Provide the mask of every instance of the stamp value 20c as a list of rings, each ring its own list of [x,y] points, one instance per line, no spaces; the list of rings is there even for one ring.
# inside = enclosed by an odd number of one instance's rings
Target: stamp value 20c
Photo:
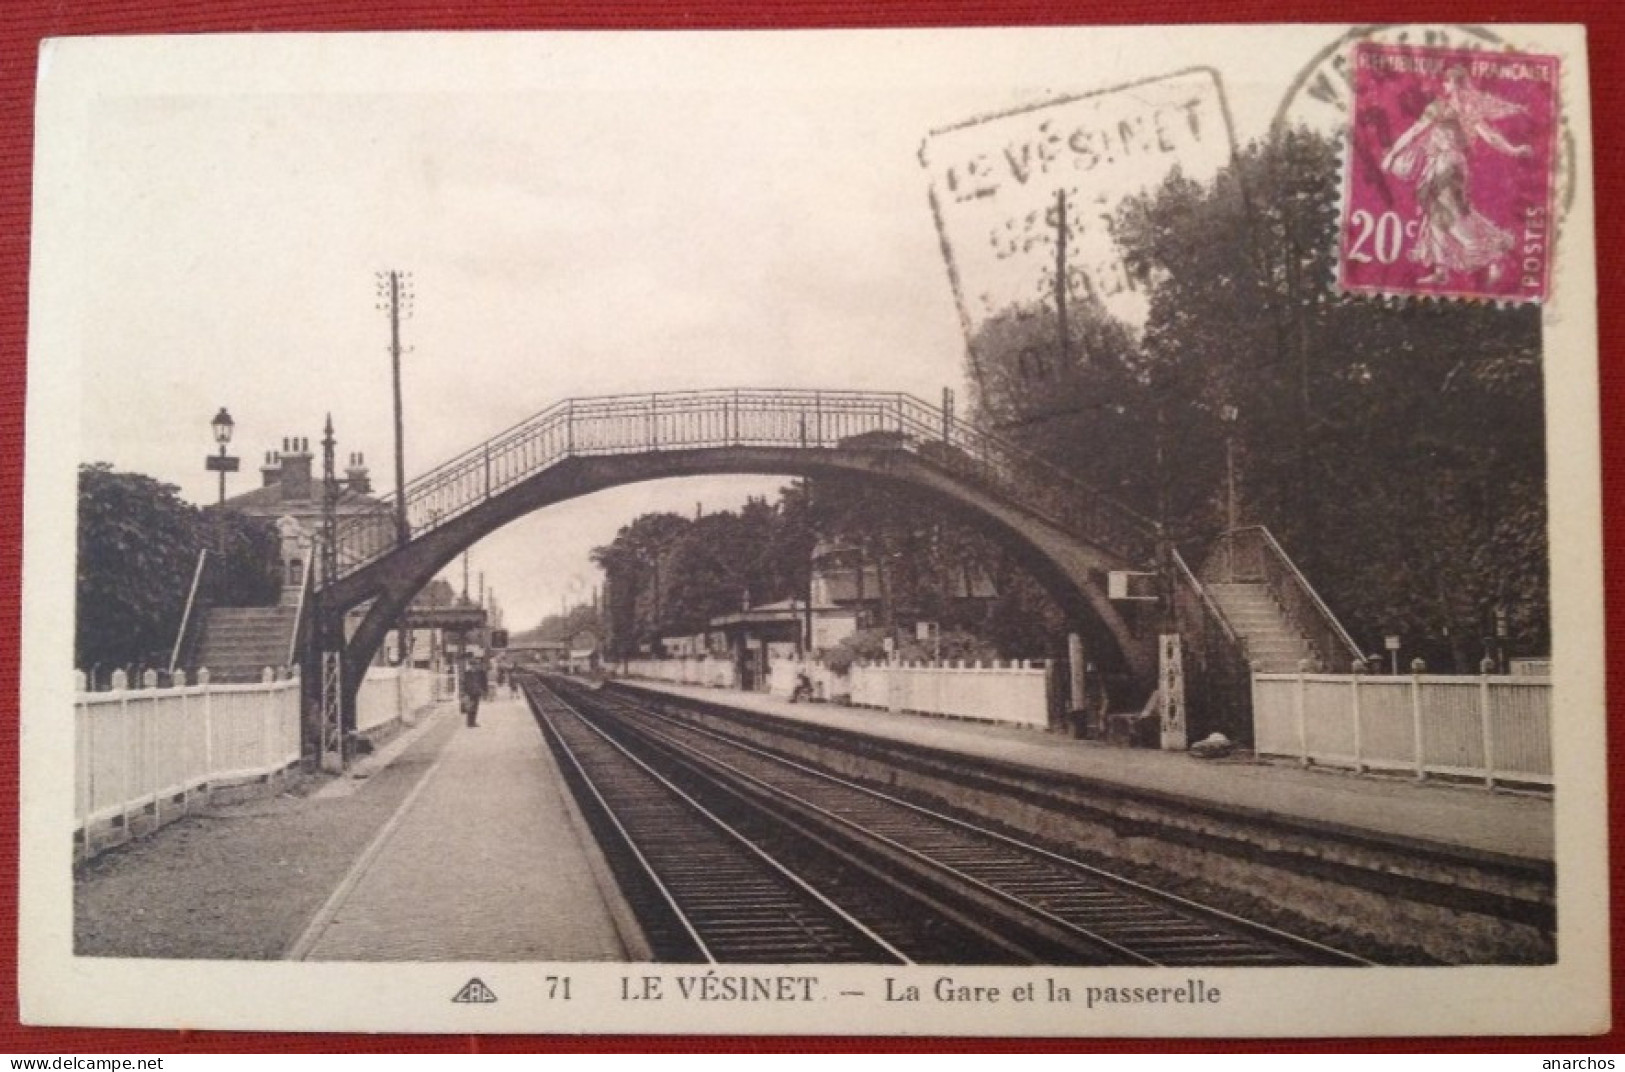
[[[1346,293],[1526,302],[1542,302],[1549,293],[1558,130],[1559,60],[1553,56],[1359,43],[1353,50],[1353,91],[1342,203],[1337,286]]]

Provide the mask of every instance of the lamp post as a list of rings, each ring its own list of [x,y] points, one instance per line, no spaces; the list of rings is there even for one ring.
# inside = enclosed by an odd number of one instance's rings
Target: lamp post
[[[1497,672],[1505,675],[1509,669],[1507,650],[1509,631],[1509,618],[1508,607],[1504,604],[1495,606],[1494,613],[1495,637],[1496,638],[1495,657]]]
[[[225,549],[225,524],[224,505],[226,497],[226,473],[238,471],[240,459],[228,455],[227,450],[234,428],[234,420],[223,405],[211,422],[211,428],[218,447],[218,455],[206,456],[206,470],[219,472],[219,503],[216,521],[217,553],[224,557]]]

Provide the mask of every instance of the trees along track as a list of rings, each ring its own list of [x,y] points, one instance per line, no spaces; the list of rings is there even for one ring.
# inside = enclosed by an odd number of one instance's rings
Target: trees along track
[[[588,810],[601,809],[646,869],[627,892],[641,918],[651,906],[650,887],[662,890],[649,937],[658,951],[675,915],[703,955],[670,957],[738,962],[1024,963],[1163,966],[1359,965],[1367,962],[1327,946],[1176,897],[962,820],[841,779],[669,716],[624,695],[596,692],[565,681],[531,681],[526,691],[557,749],[574,755],[578,796],[587,782]],[[721,828],[731,849],[712,848]]]

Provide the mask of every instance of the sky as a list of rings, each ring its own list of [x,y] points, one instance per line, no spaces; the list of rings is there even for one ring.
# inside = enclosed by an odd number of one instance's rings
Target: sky
[[[1038,31],[975,33],[591,35],[234,39],[133,42],[94,69],[82,143],[70,147],[82,262],[71,300],[80,328],[78,457],[171,481],[194,503],[216,499],[209,420],[224,405],[237,422],[232,451],[244,461],[227,494],[257,486],[263,454],[294,434],[317,442],[330,412],[341,458],[364,451],[376,488],[393,488],[388,317],[376,307],[377,272],[410,271],[414,298],[401,335],[407,478],[568,396],[710,387],[812,387],[902,390],[934,402],[946,386],[965,394],[964,337],[919,150],[927,135],[968,121],[1204,65],[1213,67],[1236,139],[1262,134],[1297,77],[1339,33],[1317,26],[1262,48],[1256,31]],[[749,494],[773,494],[782,479],[700,478],[622,488],[534,513],[480,542],[469,559],[518,629],[589,593],[600,577],[586,556],[641,511],[735,508]]]

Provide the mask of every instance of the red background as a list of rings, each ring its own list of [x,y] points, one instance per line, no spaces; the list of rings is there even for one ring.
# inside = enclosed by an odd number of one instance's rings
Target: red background
[[[684,29],[1325,21],[1443,23],[1580,22],[1588,26],[1598,231],[1596,237],[1600,303],[1602,443],[1609,619],[1616,620],[1625,589],[1617,546],[1625,531],[1625,439],[1619,423],[1625,385],[1620,338],[1625,311],[1611,306],[1620,293],[1622,221],[1610,208],[1625,178],[1625,6],[1610,0],[1403,0],[1343,0],[1334,11],[1306,0],[908,0],[888,3],[695,0],[691,3],[619,0],[611,10],[585,0],[556,3],[474,0],[458,5],[439,0],[0,0],[0,698],[0,792],[15,802],[18,782],[17,697],[28,265],[36,55],[41,38],[56,36],[269,31],[642,28]],[[644,1052],[736,1051],[1063,1052],[1164,1052],[1485,1051],[1576,1054],[1625,1051],[1625,1025],[1598,1039],[1511,1039],[1211,1041],[908,1039],[311,1035],[26,1028],[17,1024],[14,927],[18,833],[15,807],[0,807],[0,1020],[0,1052],[102,1053],[631,1051]],[[1610,776],[1611,884],[1618,895],[1625,853],[1625,771]],[[1625,927],[1612,935],[1616,1025],[1622,1018],[1620,965],[1625,962]],[[1625,672],[1625,642],[1608,637],[1610,678]]]

